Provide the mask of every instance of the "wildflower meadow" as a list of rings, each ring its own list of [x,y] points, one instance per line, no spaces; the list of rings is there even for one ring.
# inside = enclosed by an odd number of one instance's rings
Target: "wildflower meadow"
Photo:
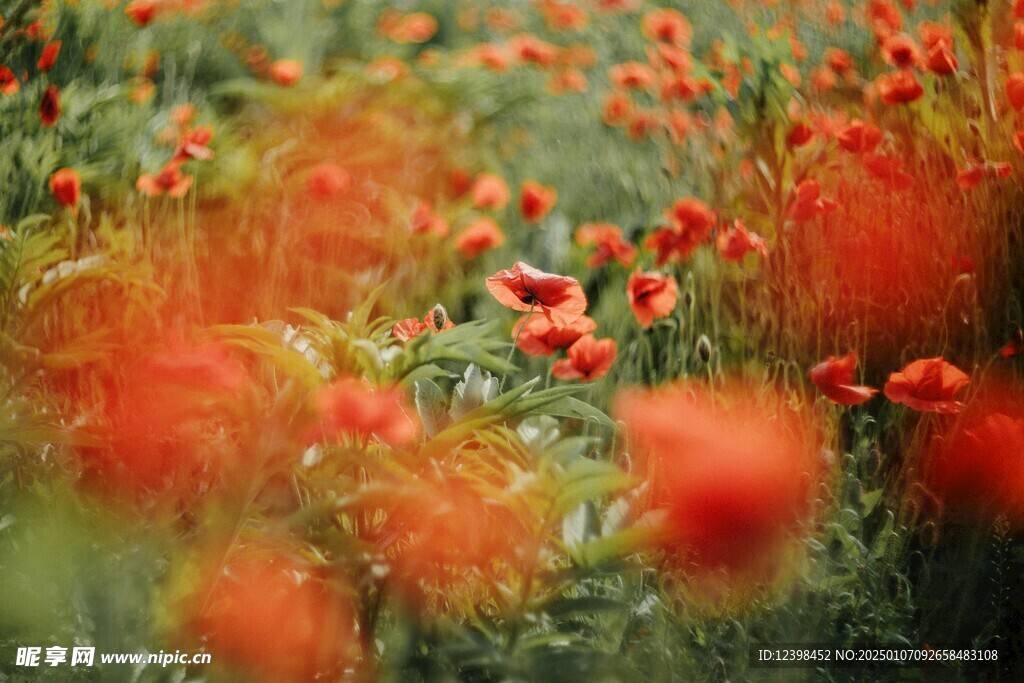
[[[1024,0],[0,0],[0,683],[98,681],[134,683],[876,681],[1024,681]]]

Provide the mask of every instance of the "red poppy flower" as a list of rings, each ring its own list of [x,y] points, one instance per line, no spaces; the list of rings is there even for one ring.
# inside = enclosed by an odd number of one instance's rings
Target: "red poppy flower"
[[[876,84],[882,102],[888,105],[893,105],[911,103],[921,98],[924,93],[924,89],[910,70],[903,70],[898,72],[883,74],[876,79]]]
[[[587,223],[578,228],[575,235],[576,242],[580,247],[596,246],[595,252],[588,258],[587,265],[591,268],[598,268],[614,258],[624,267],[630,267],[635,259],[637,251],[635,246],[623,240],[621,228],[616,225],[608,223]]]
[[[1018,19],[1024,19],[1024,0],[1015,0],[1013,7],[1013,16]]]
[[[450,232],[450,226],[447,220],[442,216],[434,211],[431,203],[425,200],[419,200],[412,214],[412,232],[415,234],[433,235],[440,238],[446,237]]]
[[[159,196],[165,194],[172,198],[179,199],[185,196],[192,185],[193,177],[182,173],[178,162],[170,161],[157,175],[143,174],[137,179],[136,188],[139,192],[148,196]]]
[[[202,572],[200,587],[186,602],[186,611],[194,613],[186,626],[192,636],[203,641],[218,666],[227,665],[250,680],[279,681],[283,683],[303,683],[322,678],[336,678],[343,671],[353,645],[354,620],[350,606],[322,572],[291,553],[282,550],[246,548],[239,552],[223,567],[219,554]]]
[[[80,199],[81,185],[79,174],[75,170],[68,168],[62,168],[51,175],[49,179],[49,188],[52,195],[61,205],[69,208],[73,215],[77,215],[78,205]]]
[[[311,198],[319,200],[329,200],[343,194],[351,187],[352,181],[351,175],[346,169],[334,162],[326,161],[314,166],[306,180],[306,191]]]
[[[609,68],[609,77],[613,85],[617,88],[643,90],[648,88],[653,84],[655,76],[653,70],[646,64],[634,61],[614,65]]]
[[[415,12],[405,15],[393,10],[382,13],[378,25],[378,32],[383,36],[397,43],[414,44],[426,42],[436,34],[438,27],[437,20],[429,14],[422,12]]]
[[[936,74],[943,75],[948,75],[956,72],[958,65],[957,57],[950,46],[944,43],[937,43],[934,47],[930,48],[928,52],[926,63],[929,70]]]
[[[1024,73],[1017,73],[1009,75],[1005,87],[1008,100],[1013,108],[1018,111],[1024,110]]]
[[[20,90],[20,83],[12,70],[8,66],[0,65],[0,93],[7,96],[15,94]]]
[[[953,397],[970,382],[969,376],[942,358],[918,359],[905,367],[901,371],[892,373],[884,388],[884,393],[892,402],[904,404],[916,411],[946,413],[958,413],[964,406]]]
[[[296,83],[302,78],[304,69],[302,61],[295,59],[279,59],[270,64],[268,71],[270,78],[279,85],[287,87]]]
[[[557,192],[554,188],[545,186],[529,179],[521,186],[521,194],[520,209],[523,216],[528,222],[537,222],[549,213],[557,200]]]
[[[814,130],[804,121],[799,121],[792,127],[787,135],[786,142],[789,147],[800,147],[809,143],[814,138]]]
[[[953,32],[951,27],[946,25],[926,20],[922,20],[918,26],[918,33],[926,50],[930,50],[937,45],[942,44],[953,47]]]
[[[494,174],[484,173],[478,176],[474,183],[472,190],[473,206],[478,209],[486,209],[501,210],[506,206],[510,198],[510,192],[508,186],[502,178]]]
[[[830,356],[810,370],[810,379],[815,385],[828,399],[837,404],[845,406],[859,405],[870,399],[878,390],[866,386],[854,385],[854,369],[857,363],[857,354],[852,352],[840,359]]]
[[[717,246],[724,261],[741,261],[749,251],[756,251],[763,259],[768,257],[767,245],[763,238],[747,230],[740,219],[736,219],[733,225],[725,230],[720,230],[717,239]]]
[[[603,120],[606,125],[613,126],[625,125],[632,117],[634,110],[634,105],[627,95],[619,93],[610,93],[606,98],[603,105]]]
[[[467,259],[473,259],[485,251],[501,246],[505,242],[504,234],[498,224],[492,218],[484,217],[475,221],[461,231],[454,239],[454,247]]]
[[[633,391],[618,395],[614,413],[623,421],[640,470],[650,484],[647,516],[661,533],[656,540],[669,552],[670,562],[707,580],[723,571],[728,582],[747,577],[768,580],[776,575],[791,539],[810,515],[809,495],[820,472],[804,423],[787,413],[758,407],[752,396],[733,390],[727,401],[716,404],[698,387],[679,385],[654,391]]]
[[[513,58],[504,47],[490,43],[483,43],[470,48],[460,59],[458,63],[462,64],[483,66],[497,72],[507,71]]]
[[[862,161],[865,168],[873,178],[883,181],[893,189],[898,191],[907,189],[914,184],[914,178],[903,169],[902,161],[896,158],[882,155],[870,154],[865,154]]]
[[[657,252],[656,265],[660,266],[671,260],[687,260],[696,248],[710,239],[712,230],[717,220],[715,213],[710,210],[704,202],[691,198],[677,201],[670,210],[665,211],[671,227],[659,229],[645,240],[644,247]]]
[[[528,34],[520,34],[510,40],[509,45],[521,61],[525,63],[532,63],[542,67],[554,65],[558,60],[561,51],[558,46]]]
[[[397,447],[407,446],[418,440],[419,426],[414,411],[408,406],[404,391],[397,386],[372,388],[360,379],[345,376],[318,390],[314,398],[314,407],[320,424],[313,434],[316,439],[332,439],[344,434],[366,438],[374,437],[390,445]]]
[[[204,160],[211,160],[214,156],[214,152],[207,146],[214,135],[213,127],[208,126],[199,126],[192,130],[183,133],[178,142],[173,160],[183,162],[189,159]]]
[[[456,323],[449,319],[443,309],[439,306],[428,312],[421,321],[416,318],[410,318],[399,321],[392,327],[392,335],[400,340],[405,342],[430,330],[435,334],[454,328]],[[436,312],[438,307],[443,315],[438,316]]]
[[[672,276],[654,272],[642,272],[638,270],[630,275],[627,284],[627,293],[629,304],[639,324],[645,328],[649,328],[655,319],[666,317],[671,314],[675,307],[678,299],[678,284]]]
[[[592,334],[586,334],[568,348],[568,358],[556,361],[552,368],[552,374],[555,378],[564,380],[577,379],[587,382],[596,380],[606,375],[613,363],[617,354],[617,346],[613,339],[596,339]]]
[[[788,211],[789,216],[796,222],[804,222],[827,213],[836,209],[838,205],[832,200],[820,197],[820,184],[816,180],[808,179],[803,181],[797,186],[794,199]]]
[[[922,62],[920,49],[912,38],[904,34],[893,34],[888,36],[882,46],[882,56],[887,63],[902,69],[909,69],[917,66]]]
[[[688,46],[692,38],[692,26],[685,16],[677,10],[668,8],[662,8],[648,11],[642,19],[641,27],[644,35],[651,40],[669,43],[682,47]]]
[[[881,129],[874,125],[856,118],[836,136],[841,147],[847,151],[855,153],[872,152],[882,140],[883,134]]]
[[[486,288],[500,303],[514,310],[523,311],[538,309],[554,324],[560,327],[566,327],[582,316],[587,306],[586,297],[578,281],[574,278],[546,273],[523,262],[517,262],[512,269],[500,271],[486,280]]]
[[[528,355],[541,356],[549,356],[561,349],[569,348],[583,336],[596,330],[597,323],[587,315],[582,315],[572,323],[563,327],[557,326],[544,316],[536,315],[521,316],[513,328],[512,335],[518,348]]]
[[[37,67],[40,72],[46,72],[50,70],[54,64],[61,50],[62,42],[58,40],[49,43],[45,45],[37,62]]]
[[[825,52],[824,57],[831,69],[842,75],[849,71],[853,68],[853,62],[852,58],[848,52],[841,49],[830,47]]]
[[[56,86],[51,85],[47,87],[41,100],[39,111],[39,117],[41,122],[44,127],[51,127],[55,125],[60,115],[61,111],[59,101],[59,92]]]
[[[1024,350],[1024,332],[1018,325],[1014,331],[1010,340],[1000,349],[999,354],[1001,358],[1010,358],[1021,354]]]
[[[136,26],[141,27],[145,27],[155,19],[159,9],[159,6],[156,0],[133,0],[125,6],[125,13]]]

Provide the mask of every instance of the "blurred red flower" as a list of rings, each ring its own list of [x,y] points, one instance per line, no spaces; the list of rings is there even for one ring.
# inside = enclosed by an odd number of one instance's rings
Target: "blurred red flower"
[[[596,339],[592,334],[585,334],[568,349],[568,358],[556,361],[552,368],[552,374],[555,378],[564,380],[577,379],[587,382],[596,380],[606,375],[613,363],[617,354],[617,347],[614,339]]]
[[[845,406],[858,405],[865,402],[879,391],[870,387],[859,385],[854,385],[854,369],[857,363],[857,354],[852,352],[840,359],[830,356],[810,370],[809,376],[811,380],[821,393],[834,403]]]
[[[587,305],[586,297],[578,281],[574,278],[546,273],[523,262],[517,262],[512,269],[500,271],[486,280],[486,289],[502,304],[516,311],[529,311],[536,309],[543,313],[546,318],[559,327],[566,327],[583,315]]]
[[[546,316],[526,315],[521,317],[513,327],[512,334],[518,348],[529,355],[540,356],[548,356],[560,349],[568,348],[584,335],[594,331],[598,324],[587,315],[582,315],[572,323],[566,326],[555,326]]]
[[[874,125],[855,118],[837,135],[837,139],[842,148],[854,153],[872,152],[882,140],[883,134],[881,129]]]
[[[609,68],[609,77],[613,85],[617,88],[643,90],[648,88],[653,84],[655,76],[653,70],[646,64],[634,61],[614,65]]]
[[[495,248],[504,244],[504,234],[498,224],[492,218],[484,217],[478,219],[462,230],[454,239],[454,247],[467,259],[473,259],[485,251]]]
[[[642,272],[638,270],[630,275],[627,284],[627,293],[629,304],[639,324],[645,328],[649,328],[655,319],[669,316],[675,308],[678,298],[678,284],[672,276],[654,272]]]
[[[351,187],[352,181],[351,174],[344,168],[335,162],[324,161],[313,167],[306,180],[306,187],[307,193],[311,198],[319,200],[328,200],[343,194]]]
[[[791,147],[800,147],[809,143],[814,138],[814,130],[804,121],[797,121],[792,127],[787,135],[786,140],[787,145]]]
[[[61,112],[59,100],[59,92],[56,86],[50,85],[46,89],[41,100],[39,111],[39,117],[41,122],[44,127],[51,127],[55,125],[59,117]]]
[[[424,43],[436,34],[438,27],[437,20],[429,14],[422,12],[414,12],[407,15],[394,10],[382,12],[376,28],[381,35],[397,43]]]
[[[670,210],[666,210],[665,214],[671,226],[658,229],[643,242],[646,249],[656,251],[656,265],[660,266],[671,260],[687,260],[696,248],[710,239],[712,230],[717,220],[715,213],[710,210],[705,203],[697,199],[690,198],[677,201]]]
[[[420,199],[417,203],[412,215],[411,225],[413,234],[420,234],[433,235],[439,238],[446,237],[450,232],[450,225],[445,218],[433,210],[433,205],[428,201]]]
[[[522,183],[521,190],[520,211],[525,220],[532,222],[536,222],[540,220],[550,212],[557,200],[557,191],[551,187],[544,186],[535,181],[529,180]]]
[[[185,196],[192,185],[193,177],[183,174],[180,168],[180,162],[170,161],[165,166],[157,175],[143,174],[136,180],[136,190],[148,196],[159,196],[165,194],[172,198],[179,199]]]
[[[52,68],[61,50],[62,42],[58,40],[49,43],[45,45],[37,62],[37,67],[40,72],[47,72]]]
[[[892,73],[882,74],[875,81],[882,102],[888,105],[893,105],[911,103],[921,98],[924,94],[924,89],[910,70],[902,70]]]
[[[194,614],[186,626],[194,637],[202,639],[212,655],[215,665],[226,665],[256,680],[286,683],[303,683],[322,678],[338,678],[352,654],[354,623],[351,607],[336,588],[327,581],[324,572],[286,551],[275,549],[243,549],[223,567],[214,559],[205,570],[199,588],[185,603]]]
[[[81,183],[79,175],[76,171],[70,168],[62,168],[51,175],[49,179],[49,188],[52,195],[61,205],[69,208],[73,215],[77,215],[81,189]]]
[[[419,426],[415,411],[408,404],[404,391],[398,386],[384,386],[372,388],[362,380],[352,377],[342,377],[319,390],[314,397],[314,409],[319,422],[314,432],[314,439],[335,439],[343,434],[365,438],[375,437],[381,441],[395,447],[409,446],[419,438]]]
[[[20,83],[12,70],[8,67],[4,65],[0,65],[0,93],[9,96],[17,93],[20,89]]]
[[[717,246],[724,261],[741,261],[749,251],[755,251],[763,258],[768,258],[768,250],[767,245],[763,238],[747,230],[740,219],[736,219],[733,224],[726,229],[720,230],[717,237]]]
[[[159,6],[156,0],[133,0],[125,6],[124,12],[134,24],[139,27],[145,27],[155,19],[159,9]]]
[[[296,83],[302,78],[304,69],[302,61],[295,59],[279,59],[270,64],[268,71],[270,78],[279,85],[284,86],[290,86]]]
[[[504,180],[498,175],[487,173],[482,173],[475,179],[472,189],[473,206],[478,209],[486,209],[501,210],[508,204],[510,197],[510,190]]]
[[[685,16],[677,10],[669,8],[661,8],[649,11],[643,16],[641,24],[643,34],[650,40],[669,43],[682,47],[688,46],[692,38],[692,26]]]
[[[596,246],[594,253],[588,258],[587,265],[591,268],[599,268],[614,258],[624,267],[629,268],[635,259],[637,250],[635,246],[623,240],[621,228],[616,225],[608,223],[587,223],[580,226],[575,233],[575,241],[580,247]]]
[[[1007,79],[1005,88],[1008,101],[1015,110],[1019,111],[1024,110],[1024,73],[1015,73],[1010,75]]]
[[[392,335],[405,342],[430,330],[435,334],[454,328],[455,324],[441,308],[442,316],[436,315],[437,307],[435,309],[426,313],[422,321],[417,318],[410,318],[399,321],[392,327]]]
[[[964,405],[954,399],[955,395],[970,382],[968,375],[941,357],[915,360],[898,372],[892,373],[884,387],[884,393],[892,402],[904,404],[916,411],[946,413],[958,413]]]
[[[712,577],[724,570],[729,581],[744,575],[768,580],[777,573],[792,535],[810,515],[809,494],[820,471],[806,427],[797,417],[760,407],[750,396],[734,390],[720,403],[714,403],[699,386],[679,385],[657,390],[631,391],[620,394],[615,401],[615,413],[622,421],[641,470],[650,484],[648,518],[659,532],[655,540],[671,554],[670,561],[678,567],[696,571],[698,577]]]

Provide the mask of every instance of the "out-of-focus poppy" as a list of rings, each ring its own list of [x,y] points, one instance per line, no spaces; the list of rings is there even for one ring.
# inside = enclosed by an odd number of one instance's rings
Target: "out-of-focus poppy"
[[[820,215],[826,214],[836,209],[837,205],[835,201],[820,196],[820,184],[815,179],[808,179],[803,181],[797,186],[794,199],[788,211],[788,215],[794,220],[798,222],[808,221]]]
[[[171,161],[156,175],[143,174],[136,180],[136,190],[148,196],[159,196],[165,194],[172,198],[179,199],[185,196],[192,185],[193,181],[192,176],[183,174],[178,163]]]
[[[304,683],[317,679],[339,676],[352,657],[354,620],[350,605],[318,569],[284,549],[244,548],[223,567],[215,558],[203,571],[199,589],[185,601],[185,610],[194,612],[185,627],[193,636],[202,640],[218,666],[226,665],[238,673],[244,672],[252,680]]]
[[[1007,79],[1005,87],[1007,98],[1012,107],[1018,111],[1024,110],[1024,73],[1015,73],[1010,75]]]
[[[270,64],[268,71],[269,76],[276,84],[287,87],[295,84],[302,78],[304,70],[302,61],[295,59],[279,59]]]
[[[43,49],[37,63],[37,67],[40,72],[47,72],[53,67],[60,52],[63,41],[56,40],[46,44]]]
[[[617,261],[624,267],[629,268],[635,259],[637,250],[635,246],[623,240],[621,228],[616,225],[608,223],[588,223],[580,226],[575,233],[575,239],[577,244],[582,247],[596,246],[594,253],[588,258],[587,265],[591,268],[598,268],[613,259]]]
[[[852,58],[848,52],[837,48],[831,47],[825,50],[824,57],[831,69],[837,73],[843,75],[850,71],[853,67],[853,62]]]
[[[504,234],[498,224],[492,219],[488,217],[481,217],[463,229],[455,236],[454,243],[455,248],[467,259],[473,259],[485,251],[501,246],[505,240]]]
[[[569,358],[557,360],[552,367],[552,374],[555,378],[564,380],[579,379],[585,382],[594,381],[606,375],[614,362],[617,354],[617,347],[614,339],[596,339],[591,333],[583,336],[570,347],[567,352]]]
[[[768,250],[767,245],[763,238],[747,230],[740,219],[736,219],[733,224],[726,229],[719,231],[717,238],[717,246],[723,260],[737,262],[742,260],[748,252],[754,251],[764,258],[768,258]]]
[[[938,43],[928,50],[926,64],[929,70],[936,74],[943,75],[948,75],[956,72],[958,65],[958,59],[950,46],[944,43]]]
[[[51,193],[60,204],[70,209],[72,215],[77,215],[81,189],[80,175],[73,168],[61,168],[49,177],[49,188]]]
[[[661,228],[647,238],[644,243],[645,248],[656,252],[656,264],[660,266],[671,260],[686,260],[698,246],[707,242],[710,238],[712,230],[717,220],[715,213],[710,210],[704,202],[691,198],[677,201],[670,210],[665,211],[671,227]]]
[[[527,315],[521,317],[513,328],[512,335],[518,348],[528,355],[541,356],[550,356],[558,350],[568,348],[583,336],[596,330],[597,323],[587,315],[582,315],[572,323],[566,326],[556,326],[544,315]]]
[[[306,191],[311,198],[319,200],[329,200],[345,193],[351,187],[352,181],[351,174],[344,168],[335,162],[324,161],[313,167],[309,173],[306,182]]]
[[[414,12],[406,15],[394,10],[390,10],[381,14],[377,28],[381,35],[397,43],[424,43],[436,34],[438,26],[437,21],[432,15],[422,12]]]
[[[887,63],[901,69],[917,68],[922,62],[921,52],[919,47],[910,36],[903,34],[893,34],[888,36],[882,46],[882,56]]]
[[[480,209],[501,210],[508,204],[510,197],[510,191],[506,182],[500,176],[489,173],[482,173],[475,179],[472,190],[473,207]]]
[[[547,85],[548,92],[554,95],[561,95],[567,93],[581,93],[586,92],[589,88],[589,82],[585,74],[577,68],[562,68],[549,79]]]
[[[124,10],[129,19],[138,27],[144,27],[148,25],[155,19],[160,8],[158,4],[155,0],[133,0],[126,5]]]
[[[614,65],[609,68],[609,77],[613,85],[618,88],[643,90],[648,88],[653,84],[655,76],[653,70],[646,64],[639,62],[632,61]]]
[[[540,39],[530,34],[519,34],[510,40],[509,45],[521,62],[534,64],[543,67],[554,65],[558,61],[560,54],[560,48],[556,45]]]
[[[868,400],[879,391],[868,386],[854,385],[854,370],[857,363],[857,354],[852,352],[839,359],[830,356],[812,368],[809,374],[811,380],[821,393],[834,403],[845,406],[860,405]]]
[[[631,274],[627,282],[627,296],[630,307],[639,324],[645,328],[649,328],[655,319],[669,316],[675,308],[678,298],[678,284],[672,276],[654,272],[642,272],[638,270]]]
[[[603,105],[603,120],[606,125],[613,126],[625,125],[629,121],[633,114],[634,110],[634,105],[627,95],[620,93],[611,93],[606,98]]]
[[[642,17],[641,27],[644,35],[651,40],[673,44],[682,47],[688,46],[692,38],[692,27],[686,16],[677,10],[669,8],[659,8],[648,12]]]
[[[590,24],[589,16],[584,9],[571,3],[554,0],[540,0],[538,7],[551,31],[582,30]]]
[[[576,278],[546,273],[523,262],[517,262],[512,269],[500,271],[486,280],[486,288],[500,303],[514,310],[521,311],[539,310],[546,318],[559,327],[565,327],[577,320],[586,311],[587,301],[582,288]]]
[[[971,381],[968,375],[941,357],[915,360],[900,371],[892,373],[884,387],[884,395],[895,403],[902,403],[914,410],[925,412],[950,413],[958,413],[963,408],[963,404],[955,400],[955,395]]]
[[[12,70],[8,67],[4,65],[0,65],[0,93],[9,96],[17,93],[20,89],[20,83]]]
[[[177,161],[185,161],[189,159],[204,160],[211,160],[215,155],[208,145],[214,134],[213,129],[208,126],[199,126],[194,129],[183,133],[179,139],[173,159]]]
[[[670,553],[669,560],[674,566],[694,571],[697,578],[710,580],[724,572],[727,583],[747,579],[758,581],[773,579],[789,549],[789,542],[810,514],[809,494],[820,471],[806,427],[797,417],[761,409],[751,397],[735,391],[717,405],[698,387],[678,385],[658,390],[630,391],[617,396],[614,413],[623,421],[641,469],[650,485],[648,518],[655,527],[657,543]]]
[[[883,134],[881,129],[860,119],[854,119],[836,136],[841,148],[853,153],[859,153],[872,152],[882,140]]]
[[[875,81],[882,102],[888,105],[894,105],[911,103],[916,101],[924,95],[924,89],[910,70],[902,70],[892,73],[882,74]]]
[[[914,184],[914,178],[904,170],[902,161],[894,157],[874,154],[864,154],[862,161],[864,166],[871,176],[886,183],[890,187],[895,190],[906,190]]]
[[[413,234],[433,235],[439,238],[446,237],[450,232],[450,226],[447,220],[442,216],[434,211],[432,204],[428,201],[420,199],[417,203],[412,215],[412,230]]]
[[[809,143],[814,138],[814,130],[808,125],[806,121],[797,121],[791,128],[786,138],[787,145],[791,147],[800,147]]]
[[[39,117],[41,122],[44,127],[51,127],[55,125],[60,115],[61,111],[59,101],[59,92],[56,86],[50,85],[45,90],[42,97],[39,110]]]
[[[524,219],[530,222],[537,222],[549,213],[557,201],[557,191],[552,187],[545,186],[535,181],[529,180],[523,183],[521,187],[520,210]]]
[[[472,47],[460,58],[459,63],[482,66],[497,72],[507,71],[511,64],[512,58],[507,49],[501,46],[490,43],[483,43]]]
[[[419,427],[414,410],[409,407],[403,390],[396,386],[371,387],[361,380],[353,377],[343,377],[322,388],[314,396],[314,408],[319,423],[313,432],[315,438],[333,439],[343,434],[364,438],[374,437],[392,446],[399,447],[407,446],[415,442],[419,434]]]
[[[1024,333],[1020,326],[1016,326],[1009,341],[1000,349],[999,354],[1001,358],[1010,358],[1024,353]]]

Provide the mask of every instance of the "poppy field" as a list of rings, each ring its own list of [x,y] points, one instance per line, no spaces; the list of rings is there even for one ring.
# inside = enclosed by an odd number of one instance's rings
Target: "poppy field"
[[[0,681],[252,682],[375,681],[1018,681],[1024,670],[1024,0],[0,0]],[[836,658],[852,651],[876,653],[850,663]]]

